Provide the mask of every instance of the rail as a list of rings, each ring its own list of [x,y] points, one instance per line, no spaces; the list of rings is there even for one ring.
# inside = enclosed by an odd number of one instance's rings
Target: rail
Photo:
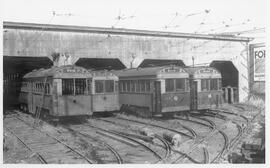
[[[93,164],[94,162],[85,156],[75,149],[74,149],[68,145],[57,138],[35,127],[33,127],[33,126],[22,119],[16,116],[12,116],[15,118],[19,120],[24,123],[30,127],[31,127],[36,130],[43,134],[44,134],[49,137],[53,139],[59,143],[63,145],[67,148],[74,153],[78,155],[88,162],[88,163]]]

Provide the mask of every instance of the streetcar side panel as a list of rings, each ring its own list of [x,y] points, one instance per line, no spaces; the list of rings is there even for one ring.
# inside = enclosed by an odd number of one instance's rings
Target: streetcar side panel
[[[109,71],[103,70],[99,71],[92,71],[93,75],[92,90],[92,108],[93,112],[108,112],[117,111],[120,109],[119,102],[118,82],[118,77],[114,74]]]
[[[84,115],[92,115],[91,96],[87,95],[67,95],[69,96],[63,95],[59,95],[58,98],[58,109],[57,113],[54,114],[57,116],[67,116]]]
[[[198,95],[198,108],[199,110],[203,109],[214,108],[218,106],[222,103],[222,92],[220,91],[209,91],[207,92],[200,92]]]
[[[170,112],[181,111],[185,111],[189,110],[189,101],[190,97],[189,92],[183,92],[181,93],[166,93],[162,94],[162,112]]]
[[[187,72],[183,69],[180,67],[176,68],[164,69],[167,70],[166,73],[163,73],[157,76],[162,79],[161,84],[161,99],[162,113],[171,112],[185,111],[189,110],[189,80],[189,76]]]
[[[40,109],[38,109],[39,107],[42,111],[42,113],[51,114],[53,109],[52,102],[53,98],[52,94],[53,94],[51,87],[52,89],[52,77],[38,77],[36,78],[32,78],[31,81],[31,93],[29,96],[29,101],[28,99],[29,107],[29,111],[33,114],[34,114]]]
[[[126,105],[130,106],[134,106],[134,107],[146,110],[151,113],[154,110],[153,105],[154,107],[153,96],[153,86],[154,80],[150,77],[140,76],[136,76],[134,77],[123,78],[121,79],[120,77],[119,86],[119,98],[120,106]]]
[[[118,94],[96,94],[94,95],[93,96],[93,112],[100,112],[111,111],[115,111],[119,110],[119,99]]]
[[[152,111],[152,94],[148,93],[120,93],[120,105],[133,105],[133,106],[145,108],[149,110],[150,111]]]

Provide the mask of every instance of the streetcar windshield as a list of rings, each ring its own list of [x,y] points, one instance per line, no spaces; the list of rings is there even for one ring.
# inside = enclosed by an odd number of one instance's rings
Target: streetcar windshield
[[[95,92],[98,93],[113,93],[114,91],[115,86],[114,85],[114,80],[95,80]]]
[[[82,95],[87,94],[86,79],[84,78],[78,78],[74,79],[68,78],[70,79],[62,79],[62,94],[65,95]]]

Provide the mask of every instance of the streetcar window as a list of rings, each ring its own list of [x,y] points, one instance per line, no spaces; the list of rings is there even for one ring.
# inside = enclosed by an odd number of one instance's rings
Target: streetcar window
[[[98,93],[103,93],[104,91],[104,80],[96,80],[95,83],[95,92]]]
[[[39,84],[38,82],[38,87],[37,92],[40,92],[41,88],[40,82]]]
[[[78,78],[76,78],[75,81],[75,95],[82,95],[86,93],[86,79]]]
[[[189,89],[189,79],[184,80],[186,81],[185,90],[188,91]]]
[[[209,87],[209,82],[208,81],[210,80],[206,79],[202,79],[201,82],[201,90],[204,91],[210,90],[208,89]]]
[[[119,92],[123,92],[123,82],[121,80],[119,83]]]
[[[134,92],[135,92],[135,81],[133,79],[131,82],[130,88],[131,86],[131,90],[129,91]]]
[[[141,88],[141,92],[145,92],[145,81],[143,80],[140,81]]]
[[[136,83],[136,92],[140,92],[141,91],[140,86],[140,81],[137,80]]]
[[[218,90],[218,79],[210,79],[210,90]]]
[[[74,93],[74,83],[73,79],[62,79],[62,94],[65,95],[73,95]]]
[[[35,86],[35,92],[38,92],[38,87],[39,89],[38,84],[39,83],[36,83]]]
[[[185,79],[177,79],[175,80],[176,84],[175,82],[176,91],[184,91],[185,89]]]
[[[87,79],[88,89],[88,94],[91,94],[92,90],[91,86],[92,82],[92,80],[91,79]]]
[[[50,94],[50,88],[49,83],[46,83],[45,86],[45,94]]]
[[[127,90],[125,91],[130,92],[130,81],[126,81],[127,86]]]
[[[218,90],[221,90],[222,88],[222,86],[221,79],[218,79]]]
[[[173,92],[174,90],[174,79],[166,79],[165,82],[166,92]]]
[[[110,92],[114,92],[114,81],[112,80],[105,80],[105,92],[112,93]]]
[[[118,89],[119,82],[117,81],[115,81],[115,92],[116,92],[120,91]]]
[[[126,81],[123,81],[122,85],[123,83],[123,92],[126,92]]]
[[[150,81],[146,81],[146,92],[150,92]]]
[[[43,93],[44,93],[44,83],[40,83],[40,92]]]

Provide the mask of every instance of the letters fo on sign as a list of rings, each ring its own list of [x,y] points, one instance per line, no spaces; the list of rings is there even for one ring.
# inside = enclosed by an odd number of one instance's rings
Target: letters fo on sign
[[[259,48],[254,48],[253,54],[254,56],[254,81],[265,81],[265,47],[257,47]]]

